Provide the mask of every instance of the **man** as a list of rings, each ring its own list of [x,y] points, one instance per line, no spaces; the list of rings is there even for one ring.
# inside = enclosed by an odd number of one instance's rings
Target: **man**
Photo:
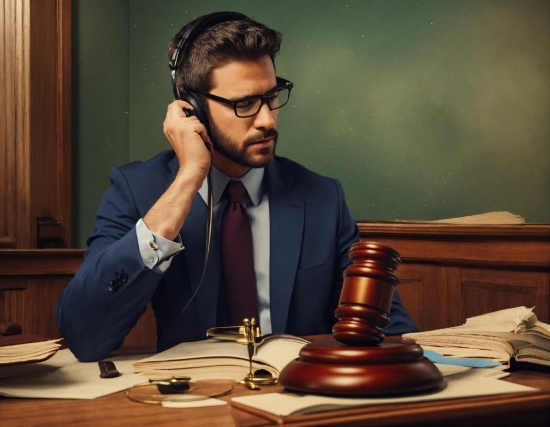
[[[82,266],[59,300],[57,311],[57,324],[69,347],[81,361],[98,360],[118,348],[151,301],[156,316],[159,351],[181,342],[204,339],[206,330],[213,326],[235,325],[236,320],[253,315],[258,318],[262,333],[283,332],[299,335],[330,333],[342,284],[342,272],[350,263],[348,252],[352,243],[358,241],[358,230],[346,207],[341,185],[338,181],[318,175],[289,160],[275,156],[279,108],[285,105],[293,84],[276,76],[274,60],[280,46],[281,34],[239,14],[221,13],[202,17],[184,27],[172,41],[169,48],[176,98],[168,107],[163,132],[173,148],[146,162],[135,162],[111,171],[111,181],[98,210]],[[403,307],[396,292],[386,333],[398,334],[416,330],[414,323]],[[246,290],[240,290],[242,278],[233,286],[233,269],[243,269],[245,255],[234,255],[247,233],[251,233],[250,261],[253,284]],[[249,230],[226,242],[225,211],[242,210]],[[213,175],[214,218],[207,265],[204,269],[208,196],[208,173],[211,166]],[[237,186],[244,192],[243,200],[226,201],[229,187]],[[240,305],[251,294],[254,306],[241,310]]]

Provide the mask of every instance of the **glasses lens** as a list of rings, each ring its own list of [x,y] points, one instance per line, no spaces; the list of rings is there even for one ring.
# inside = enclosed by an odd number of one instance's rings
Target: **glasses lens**
[[[251,98],[244,100],[238,102],[235,106],[235,110],[238,117],[249,117],[255,115],[260,110],[261,106],[261,97]]]
[[[272,109],[275,109],[280,108],[285,105],[288,101],[290,92],[290,88],[285,88],[278,91],[276,99],[273,100],[273,103],[270,99],[270,105]]]
[[[290,88],[284,88],[263,97],[251,98],[238,102],[235,106],[235,111],[237,116],[243,118],[254,116],[260,111],[262,103],[262,99],[265,99],[269,104],[270,109],[273,110],[280,108],[288,102],[290,92]]]

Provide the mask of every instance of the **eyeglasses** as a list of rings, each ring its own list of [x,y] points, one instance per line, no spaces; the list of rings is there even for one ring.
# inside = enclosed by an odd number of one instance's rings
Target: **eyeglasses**
[[[252,117],[259,112],[264,103],[267,104],[271,111],[278,109],[286,105],[289,99],[291,89],[293,88],[293,83],[280,77],[276,78],[277,83],[276,87],[264,95],[256,95],[244,97],[240,99],[232,100],[226,99],[213,94],[195,91],[193,92],[205,96],[206,98],[232,106],[237,117],[242,118]]]

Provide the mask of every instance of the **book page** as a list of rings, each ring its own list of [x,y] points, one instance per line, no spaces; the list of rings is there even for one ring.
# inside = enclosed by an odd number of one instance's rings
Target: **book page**
[[[514,356],[514,359],[519,362],[527,362],[550,366],[550,360],[548,356],[548,352],[539,348],[531,346],[525,346],[518,349]]]
[[[191,377],[191,381],[208,380],[223,380],[242,381],[249,373],[249,368],[248,364],[239,365],[233,364],[217,364],[219,365],[208,366],[168,369],[147,370],[139,373],[143,379],[156,380],[165,380],[171,378]],[[278,372],[274,369],[268,366],[261,366],[253,363],[253,372],[259,369],[263,369],[267,371],[274,377],[278,377]]]
[[[298,337],[287,336],[283,336],[281,337],[276,337],[273,339],[269,339],[259,347],[257,354],[254,358],[255,360],[263,362],[272,366],[279,372],[291,361],[298,357],[301,348],[309,342]]]
[[[523,306],[501,310],[473,317],[467,319],[464,325],[458,328],[488,330],[498,332],[512,332],[518,334],[535,325],[537,321],[536,315],[533,312],[533,308],[527,308]]]
[[[550,360],[550,326],[537,320],[532,308],[521,306],[469,318],[460,326],[424,332],[404,334],[402,338],[411,339],[424,348],[436,351],[445,355],[463,357],[487,357],[507,364],[510,358],[515,357],[516,348],[512,343],[518,341],[523,341],[547,351],[546,359]],[[524,348],[521,352],[525,355],[529,350]]]
[[[134,372],[147,376],[152,374],[155,378],[163,371],[170,375],[175,372],[198,379],[199,374],[202,378],[209,373],[203,369],[200,373],[198,370],[207,367],[225,366],[224,376],[213,376],[209,378],[242,378],[240,367],[245,367],[248,374],[249,366],[249,360],[247,346],[233,341],[210,339],[203,341],[182,343],[151,357],[134,363]],[[284,335],[271,335],[262,344],[258,346],[257,353],[253,358],[253,370],[264,369],[276,377],[285,365],[297,357],[300,350],[308,341],[295,337]],[[211,369],[211,375],[220,375],[220,370]],[[237,367],[234,372],[230,372],[231,366]]]
[[[200,341],[181,343],[169,349],[135,363],[138,365],[160,361],[180,360],[216,356],[243,358],[248,359],[247,349],[246,346],[230,341],[223,341],[212,339],[208,339]]]
[[[521,334],[518,336],[514,336],[515,340],[519,340],[527,342],[533,346],[538,347],[547,351],[550,351],[550,339],[533,333],[529,332]]]

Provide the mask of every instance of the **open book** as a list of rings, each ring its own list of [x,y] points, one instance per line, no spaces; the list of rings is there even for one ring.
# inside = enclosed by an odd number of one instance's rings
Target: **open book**
[[[249,373],[249,360],[247,346],[233,341],[221,341],[214,339],[209,339],[203,341],[182,343],[158,354],[134,363],[134,372],[153,380],[167,379],[167,378],[187,376],[193,380],[216,379],[228,379],[240,381]],[[259,345],[253,358],[252,371],[265,370],[274,377],[278,378],[280,372],[289,362],[298,357],[299,351],[309,341],[289,335],[270,335]]]
[[[550,325],[544,323],[537,320],[532,308],[520,307],[502,310],[466,319],[466,324],[460,326],[431,331],[405,334],[403,338],[413,339],[425,349],[435,351],[445,356],[462,357],[480,357],[489,358],[501,363],[509,364],[513,360],[550,366]]]

